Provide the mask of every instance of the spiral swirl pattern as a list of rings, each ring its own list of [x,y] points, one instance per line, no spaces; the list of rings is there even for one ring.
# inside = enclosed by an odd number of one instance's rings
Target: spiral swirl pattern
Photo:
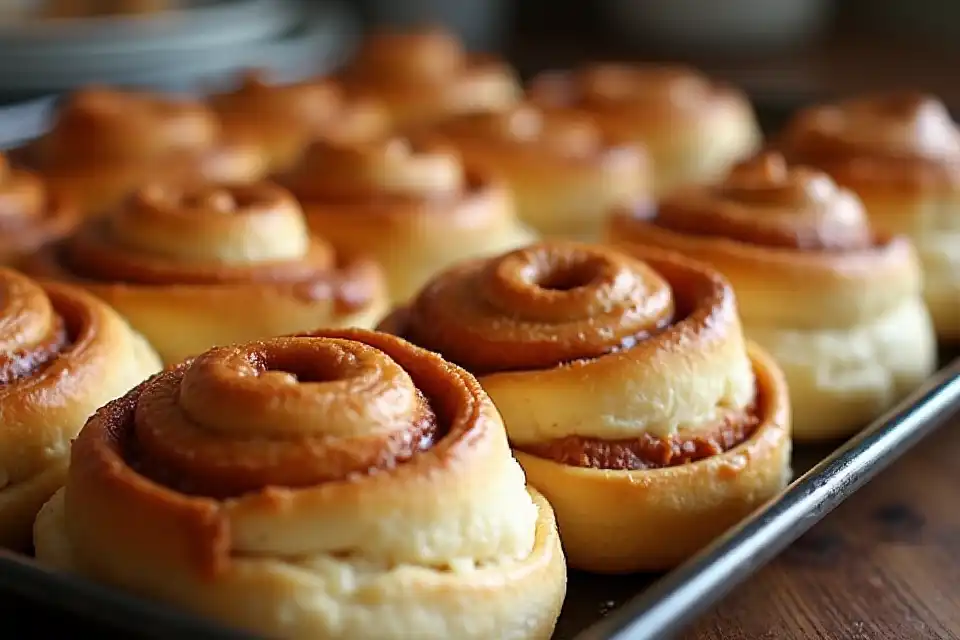
[[[441,637],[549,637],[563,595],[563,563],[548,504],[525,489],[522,471],[510,455],[500,417],[473,378],[434,355],[386,335],[350,330],[288,337],[210,351],[147,382],[94,415],[76,442],[66,497],[38,525],[38,556],[51,558],[66,538],[75,568],[96,578],[125,586],[269,636],[301,638]],[[522,603],[509,603],[518,586],[538,584],[543,593]],[[117,528],[117,518],[131,525]]]
[[[744,341],[732,289],[718,273],[674,255],[651,249],[620,251],[608,246],[549,241],[486,260],[469,261],[441,273],[406,307],[398,308],[380,327],[440,353],[476,373],[502,415],[515,453],[533,485],[553,503],[571,567],[604,572],[660,570],[674,565],[782,487],[788,476],[790,441],[786,387],[777,368],[763,352]]]
[[[508,181],[516,197],[519,216],[543,235],[566,236],[581,239],[598,237],[602,219],[612,207],[648,198],[649,170],[646,155],[638,145],[611,143],[593,120],[585,114],[566,109],[552,108],[545,109],[532,104],[522,104],[499,113],[470,114],[448,120],[438,127],[439,132],[459,148],[468,161],[492,174],[500,174]]]
[[[21,257],[29,254],[44,244],[57,240],[71,231],[79,222],[78,210],[60,195],[52,193],[40,176],[31,172],[12,168],[5,154],[0,154],[0,234],[0,262],[15,263]]]
[[[346,255],[370,254],[384,265],[392,298],[405,301],[436,271],[465,256],[487,255],[524,244],[533,237],[518,221],[506,186],[465,164],[455,147],[429,137],[396,137],[364,142],[314,142],[299,165],[280,179],[303,206],[311,230],[327,239]]]
[[[781,154],[768,153],[742,163],[734,168],[719,186],[690,189],[667,198],[655,213],[656,225],[683,234],[727,237],[737,241],[765,246],[818,251],[858,251],[874,246],[874,238],[864,209],[858,198],[847,190],[838,187],[827,174],[804,167],[789,167]]]
[[[542,106],[571,108],[590,114],[610,141],[643,144],[652,159],[655,191],[661,195],[680,185],[709,182],[721,176],[732,164],[753,152],[760,143],[760,132],[751,107],[745,95],[730,87],[714,82],[692,69],[679,66],[626,65],[609,63],[584,67],[570,72],[548,72],[534,78],[528,89],[529,100]]]
[[[382,276],[376,265],[365,259],[343,261],[329,244],[308,234],[301,209],[289,193],[275,185],[263,182],[243,185],[209,184],[189,185],[153,184],[140,189],[113,217],[92,222],[58,248],[36,256],[28,267],[44,275],[76,281],[106,299],[150,339],[168,363],[218,344],[247,340],[322,325],[363,324],[372,322],[384,303]]]
[[[793,161],[808,163],[827,169],[841,181],[877,174],[874,179],[898,182],[921,180],[925,181],[955,183],[960,176],[960,135],[944,104],[931,96],[914,93],[889,93],[858,98],[832,105],[818,106],[801,111],[789,124],[775,144]]]
[[[615,242],[660,246],[709,263],[724,273],[735,287],[747,335],[769,350],[783,366],[793,395],[795,432],[799,438],[831,437],[852,431],[872,419],[932,371],[935,344],[921,299],[920,267],[908,238],[874,232],[860,199],[818,169],[789,165],[779,153],[768,152],[738,166],[719,185],[682,189],[664,199],[654,213],[621,211],[611,217],[607,237]]]
[[[391,317],[383,326],[476,372],[504,413],[513,443],[521,445],[573,436],[614,440],[635,437],[645,432],[664,438],[681,430],[711,430],[728,409],[745,409],[754,400],[753,376],[743,346],[732,290],[720,279],[656,254],[646,261],[606,248],[575,243],[551,242],[527,247],[493,259],[469,261],[443,272],[423,289],[408,308]],[[663,368],[678,358],[698,363],[695,377],[665,378]],[[536,415],[515,424],[509,419],[524,407],[537,406]],[[624,378],[618,382],[602,383],[611,375]]]
[[[71,437],[75,436],[90,413],[107,401],[118,397],[161,366],[156,355],[116,314],[94,298],[61,285],[41,285],[16,272],[0,269],[0,410],[4,417],[0,430],[0,545],[19,547],[27,546],[34,515],[64,480]]]
[[[76,201],[85,213],[101,214],[116,205],[132,191],[148,182],[156,180],[205,178],[211,180],[242,181],[256,179],[265,170],[260,151],[248,145],[224,140],[218,118],[208,106],[196,101],[176,100],[149,94],[94,87],[76,92],[61,107],[49,132],[22,151],[27,163]]]
[[[370,100],[350,100],[344,94],[340,86],[331,79],[319,78],[296,83],[282,84],[269,83],[262,73],[250,72],[243,77],[239,86],[231,92],[213,96],[209,102],[219,117],[227,139],[250,142],[260,148],[268,159],[269,169],[273,173],[283,171],[294,165],[311,141],[319,137],[334,137],[338,139],[368,139],[385,133],[389,122],[386,111],[377,103]]]
[[[377,97],[390,110],[394,124],[401,126],[428,124],[460,113],[497,111],[510,106],[520,98],[522,90],[515,74],[508,66],[488,56],[469,55],[453,33],[437,28],[403,32],[380,32],[367,38],[354,60],[342,75],[343,84],[352,95]]]

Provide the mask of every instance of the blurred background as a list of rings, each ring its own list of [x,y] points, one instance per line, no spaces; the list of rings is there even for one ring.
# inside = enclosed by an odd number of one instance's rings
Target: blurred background
[[[217,87],[245,67],[267,67],[275,78],[292,79],[331,70],[348,58],[365,29],[378,25],[444,24],[459,33],[471,49],[502,53],[524,74],[591,60],[683,60],[749,91],[768,127],[789,110],[807,102],[878,89],[913,88],[935,92],[953,108],[960,104],[960,88],[952,72],[960,60],[960,2],[949,0],[453,0],[0,0],[0,143],[28,137],[41,127],[53,96],[90,83],[153,87],[173,91],[200,92]]]

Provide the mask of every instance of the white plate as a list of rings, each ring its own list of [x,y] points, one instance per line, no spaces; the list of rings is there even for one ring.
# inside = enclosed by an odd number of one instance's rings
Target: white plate
[[[197,49],[222,46],[271,37],[292,28],[300,16],[300,6],[289,0],[209,0],[192,6],[145,16],[113,16],[76,19],[29,21],[0,24],[0,48],[3,52],[2,65],[56,61],[70,63],[64,56],[119,56],[139,53],[164,52],[174,49]]]
[[[167,49],[147,52],[132,52],[122,55],[74,55],[67,58],[35,58],[12,63],[8,56],[0,57],[0,89],[10,92],[61,92],[92,83],[120,85],[169,87],[178,86],[188,87],[249,67],[263,67],[287,75],[291,68],[321,68],[334,64],[357,35],[357,26],[350,13],[339,3],[325,3],[306,14],[300,13],[298,25],[286,33],[258,40],[186,46],[184,40],[175,38]],[[279,8],[279,0],[269,0],[274,8]]]

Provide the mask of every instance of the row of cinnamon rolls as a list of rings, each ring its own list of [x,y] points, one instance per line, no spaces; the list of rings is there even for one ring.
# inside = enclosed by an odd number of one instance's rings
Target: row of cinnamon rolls
[[[672,567],[781,489],[788,480],[791,439],[829,438],[855,431],[919,383],[934,367],[935,340],[928,307],[946,339],[958,308],[951,186],[956,130],[942,106],[921,97],[869,100],[804,112],[771,149],[752,156],[759,142],[749,105],[739,94],[685,71],[606,67],[539,78],[522,102],[511,73],[498,62],[466,56],[443,34],[376,38],[337,81],[271,86],[257,81],[203,104],[101,90],[74,95],[49,135],[10,156],[22,166],[2,168],[11,260],[40,284],[12,271],[0,272],[5,421],[0,426],[0,542],[23,545],[40,505],[65,483],[37,520],[34,541],[41,561],[276,637],[548,637],[564,595],[564,565],[595,571],[657,570]],[[534,241],[537,234],[607,242]]]

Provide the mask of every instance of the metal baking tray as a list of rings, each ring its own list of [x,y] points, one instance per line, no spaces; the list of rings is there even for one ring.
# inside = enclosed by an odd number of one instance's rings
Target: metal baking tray
[[[960,350],[941,354],[941,369],[904,402],[844,444],[794,445],[792,465],[796,477],[792,484],[779,496],[680,567],[665,575],[597,576],[571,570],[566,601],[554,636],[555,640],[666,640],[746,579],[907,450],[960,411]],[[68,628],[78,635],[86,633],[137,640],[183,638],[198,640],[241,640],[255,637],[71,576],[48,571],[24,556],[0,550],[0,611],[6,627],[16,629],[16,637],[53,637]],[[791,109],[768,104],[757,113],[765,130],[775,130],[786,118]],[[0,110],[0,134],[4,129]]]
[[[567,597],[554,638],[558,640],[662,640],[671,637],[775,556],[908,449],[960,411],[960,356],[950,361],[944,356],[944,367],[900,405],[827,456],[823,446],[796,447],[793,463],[797,477],[785,492],[680,567],[658,579],[651,575],[599,576],[571,571]],[[123,637],[133,639],[163,639],[187,637],[197,640],[241,640],[253,637],[75,577],[48,571],[24,556],[0,550],[0,608],[6,625],[13,624],[23,637],[46,637],[56,629],[70,628],[78,634],[95,633],[102,637]]]

